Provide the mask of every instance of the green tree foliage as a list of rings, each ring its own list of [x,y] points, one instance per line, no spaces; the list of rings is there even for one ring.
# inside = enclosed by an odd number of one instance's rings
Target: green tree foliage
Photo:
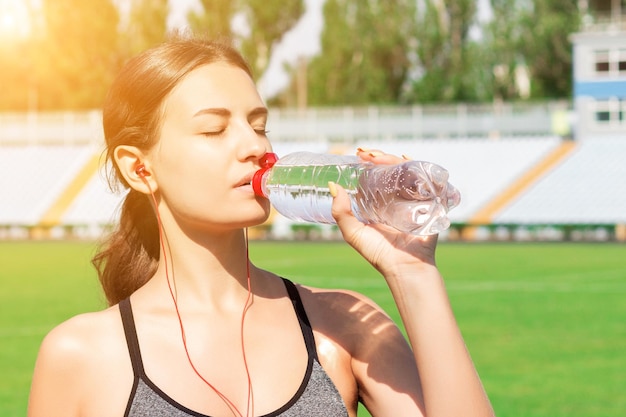
[[[122,40],[121,47],[125,56],[132,56],[165,40],[167,33],[167,18],[169,13],[168,0],[130,0],[130,13],[127,26],[121,30],[120,36]]]
[[[424,0],[423,6],[418,14],[418,25],[415,33],[418,40],[416,52],[418,60],[418,79],[414,82],[412,100],[423,102],[476,101],[484,98],[486,93],[479,81],[484,79],[484,73],[473,65],[479,64],[479,50],[469,35],[476,18],[476,0]]]
[[[251,63],[256,75],[260,76],[268,66],[274,44],[280,40],[284,34],[296,24],[304,12],[304,0],[294,0],[275,2],[269,2],[265,0],[244,0],[241,5],[241,11],[250,30],[250,34],[241,40],[241,51]]]
[[[38,108],[43,109],[79,109],[92,108],[100,106],[112,77],[111,69],[114,64],[118,42],[117,28],[119,21],[118,11],[109,0],[43,0],[42,5],[44,24],[43,31],[45,35],[34,44],[33,54],[38,55],[37,74]]]
[[[549,98],[559,98],[571,96],[572,86],[572,46],[569,40],[570,35],[578,30],[580,26],[580,16],[576,2],[569,0],[533,0],[533,7],[520,14],[520,21],[522,29],[521,42],[519,46],[529,67],[532,78],[532,95],[536,97]]]
[[[493,19],[482,27],[482,38],[471,37],[472,29],[477,27],[477,0],[325,0],[323,12],[325,21],[321,41],[322,51],[304,66],[301,58],[297,67],[291,69],[293,83],[274,103],[295,103],[294,96],[307,97],[309,105],[352,105],[427,102],[486,101],[496,98],[512,100],[520,97],[515,81],[521,67],[530,75],[532,98],[565,98],[572,93],[572,48],[568,37],[578,30],[581,18],[575,0],[490,0]],[[131,56],[163,40],[167,34],[168,0],[130,0],[130,15],[120,16],[113,0],[31,0],[26,3],[35,11],[29,36],[4,37],[0,42],[0,111],[79,109],[99,108],[110,83],[122,63]],[[200,0],[204,11],[187,16],[194,33],[232,38],[251,64],[256,76],[260,77],[266,69],[275,46],[304,13],[304,0],[269,2],[262,0]],[[604,12],[609,0],[588,2]]]
[[[519,96],[515,88],[515,68],[524,67],[528,69],[531,82],[531,98],[563,98],[571,95],[572,83],[572,46],[568,37],[580,28],[580,15],[576,2],[568,0],[491,0],[494,18],[487,27],[487,39],[484,46],[491,52],[489,62],[496,71],[494,82],[494,95],[504,99],[513,99]]]
[[[195,12],[193,11],[188,14],[188,21],[191,28],[196,32],[212,38],[223,37],[231,38],[233,35],[231,24],[236,9],[234,1],[224,0],[200,0],[203,12]]]
[[[415,9],[415,0],[326,0],[323,11],[325,22],[321,40],[322,52],[312,59],[308,66],[308,84],[307,93],[310,105],[338,105],[342,104],[395,103],[401,100],[408,75],[411,67],[410,52],[414,38],[410,35],[416,32]]]
[[[32,47],[29,40],[21,39],[16,39],[9,42],[0,42],[0,83],[2,90],[0,97],[0,111],[6,111],[36,109],[36,95],[34,67],[31,56],[30,50]]]
[[[485,65],[487,70],[491,72],[493,97],[505,100],[518,98],[519,94],[516,87],[515,73],[517,68],[525,66],[525,58],[523,53],[520,49],[523,29],[519,23],[519,14],[532,6],[531,1],[507,0],[491,0],[493,18],[485,27],[483,47],[486,56]]]
[[[200,0],[203,9],[201,13],[191,12],[188,18],[191,27],[194,32],[213,37],[225,37],[234,39],[251,66],[256,77],[260,77],[267,67],[275,44],[280,41],[284,34],[295,25],[304,12],[304,0],[290,0],[278,2],[269,2],[265,0]],[[243,28],[233,28],[233,22],[235,18],[242,23]]]
[[[117,40],[118,12],[109,0],[41,0],[36,8],[31,1],[31,34],[25,38],[2,42],[0,53],[2,64],[0,75],[3,88],[3,96],[0,100],[0,110],[6,111],[76,109],[99,108],[111,78],[111,67],[115,59]]]

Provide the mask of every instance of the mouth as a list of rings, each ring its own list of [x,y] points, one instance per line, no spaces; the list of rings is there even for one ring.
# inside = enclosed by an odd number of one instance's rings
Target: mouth
[[[250,173],[246,175],[236,184],[236,188],[243,187],[250,187],[254,173]]]

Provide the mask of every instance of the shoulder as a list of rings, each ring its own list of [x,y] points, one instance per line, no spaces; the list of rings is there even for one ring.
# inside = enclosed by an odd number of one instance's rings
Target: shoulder
[[[398,335],[399,331],[395,323],[381,307],[368,297],[358,292],[348,290],[324,289],[297,285],[306,311],[314,330],[335,340],[345,340],[346,347],[350,352],[365,347],[362,343],[366,340],[371,340],[372,333],[379,333],[383,330],[388,329],[392,335]]]
[[[123,329],[117,306],[100,312],[82,314],[67,320],[50,331],[45,337],[40,347],[33,376],[29,404],[29,416],[46,415],[50,410],[57,411],[54,415],[78,415],[78,406],[93,395],[92,390],[102,388],[100,382],[112,377],[111,373],[126,367],[127,355],[123,350],[125,346]]]
[[[76,316],[62,323],[53,329],[45,336],[40,349],[40,356],[71,359],[70,363],[87,360],[92,356],[108,351],[118,336],[123,336],[123,331],[117,306],[99,312],[87,313]]]
[[[325,358],[324,349],[319,349],[320,342],[333,346],[333,352],[346,352],[349,370],[359,391],[358,395],[373,414],[390,415],[406,414],[409,409],[411,415],[422,415],[416,408],[421,402],[421,391],[415,358],[408,342],[398,326],[380,306],[364,295],[354,291],[317,289],[303,286],[298,286],[309,319],[316,335],[318,350],[323,364],[336,363],[331,359]],[[334,375],[337,382],[343,380]]]
[[[347,310],[353,313],[360,309],[371,310],[375,310],[384,314],[383,310],[371,299],[363,294],[355,291],[342,289],[331,289],[319,288],[296,284],[303,301],[307,305],[314,308],[331,308],[336,312],[343,310]]]

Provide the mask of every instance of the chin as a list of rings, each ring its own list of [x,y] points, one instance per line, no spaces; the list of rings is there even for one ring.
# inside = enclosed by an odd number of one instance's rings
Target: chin
[[[268,221],[271,212],[269,204],[265,207],[261,207],[261,210],[255,210],[255,213],[250,216],[248,221],[244,221],[244,227],[252,227],[261,225]]]
[[[263,215],[258,217],[255,222],[252,226],[257,226],[265,223],[269,220],[270,216],[270,210],[268,209]]]

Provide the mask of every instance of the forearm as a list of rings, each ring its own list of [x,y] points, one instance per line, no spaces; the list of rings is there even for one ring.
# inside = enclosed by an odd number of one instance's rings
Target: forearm
[[[493,411],[466,347],[452,310],[443,281],[436,267],[429,265],[421,265],[419,269],[408,273],[387,274],[386,278],[399,310],[409,339],[411,343],[421,379],[425,405],[428,416],[493,416]]]

